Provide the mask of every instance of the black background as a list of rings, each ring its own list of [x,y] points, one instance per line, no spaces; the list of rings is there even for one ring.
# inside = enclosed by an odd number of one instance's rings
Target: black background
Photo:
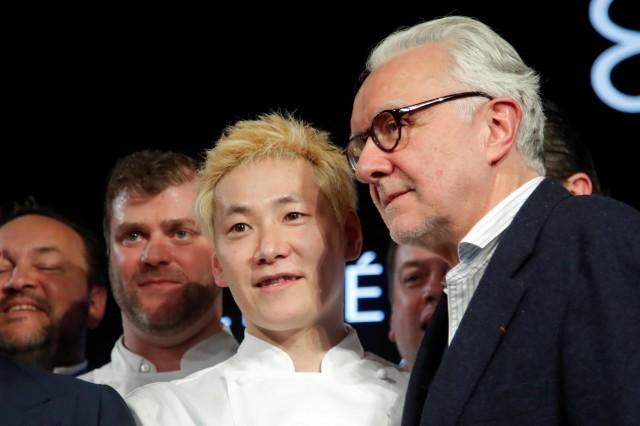
[[[613,197],[640,208],[633,172],[638,166],[636,154],[640,130],[639,114],[623,114],[604,105],[591,90],[589,73],[596,56],[613,44],[595,31],[588,20],[588,1],[541,1],[533,2],[425,1],[420,7],[402,2],[358,4],[336,6],[300,3],[278,9],[276,5],[251,6],[238,3],[212,9],[139,8],[45,9],[10,12],[3,17],[8,25],[3,56],[3,132],[0,200],[4,202],[30,194],[80,220],[99,233],[106,176],[117,158],[143,148],[175,149],[197,156],[212,145],[225,125],[270,110],[290,111],[332,134],[335,142],[344,146],[349,132],[349,120],[355,85],[370,48],[392,30],[443,15],[460,14],[477,17],[494,28],[516,47],[526,62],[542,74],[543,95],[555,101],[592,150],[603,183]],[[89,355],[93,365],[108,360],[109,350],[120,330],[118,310],[110,303],[108,315],[101,327],[90,335]],[[360,207],[365,233],[365,248],[376,250],[383,259],[387,233],[364,188],[360,187]],[[391,359],[397,358],[393,345],[387,341],[387,323],[357,327],[367,349]],[[614,69],[613,81],[623,92],[640,96],[640,59],[637,55]],[[611,9],[612,20],[621,26],[640,32],[640,17],[632,0],[615,0]],[[386,309],[382,299],[365,308]]]

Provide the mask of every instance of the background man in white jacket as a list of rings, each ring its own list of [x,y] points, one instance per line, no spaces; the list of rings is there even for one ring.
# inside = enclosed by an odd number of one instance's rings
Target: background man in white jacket
[[[107,187],[104,225],[109,251],[109,273],[114,296],[122,312],[123,336],[116,342],[111,355],[111,362],[81,377],[88,381],[111,385],[123,395],[144,384],[181,378],[201,369],[219,363],[235,353],[237,343],[229,331],[223,327],[220,321],[222,310],[222,290],[214,284],[210,263],[212,243],[202,235],[193,208],[197,182],[197,162],[184,154],[168,151],[141,151],[129,155],[117,162],[112,171]]]

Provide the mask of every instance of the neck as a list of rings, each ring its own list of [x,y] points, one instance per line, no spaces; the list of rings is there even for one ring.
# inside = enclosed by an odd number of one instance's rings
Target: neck
[[[191,348],[202,341],[219,332],[222,328],[219,316],[216,316],[203,326],[199,328],[192,327],[180,333],[173,334],[170,339],[164,336],[151,335],[142,331],[123,316],[123,324],[124,344],[127,349],[147,359],[154,364],[158,372],[166,372],[179,370],[181,366],[181,361],[185,353]]]
[[[527,167],[522,166],[515,168],[504,168],[494,175],[490,187],[488,191],[478,191],[479,194],[486,194],[481,198],[475,198],[472,203],[479,208],[473,209],[466,210],[472,212],[454,233],[454,237],[451,242],[437,252],[442,256],[453,266],[459,263],[458,250],[459,243],[480,220],[508,196],[528,181],[540,175]]]
[[[0,350],[0,357],[9,359],[17,363],[37,367],[45,370],[52,371],[54,367],[52,354],[49,348],[35,348],[24,351],[15,351],[17,352]]]
[[[341,341],[347,334],[347,329],[341,321],[339,326],[326,327],[318,326],[295,330],[280,331],[266,330],[253,325],[248,324],[248,331],[253,335],[274,345],[285,351],[291,358],[294,364],[296,372],[320,372],[322,360],[327,352]]]
[[[53,358],[53,367],[66,367],[73,366],[85,361],[86,357],[85,353],[86,341],[86,336],[84,332],[79,336],[60,336],[57,343],[55,354]]]

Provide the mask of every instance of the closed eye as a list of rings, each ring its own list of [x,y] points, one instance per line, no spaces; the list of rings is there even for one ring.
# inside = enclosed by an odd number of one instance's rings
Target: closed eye
[[[55,272],[60,271],[62,270],[62,266],[57,264],[36,264],[35,266],[37,270],[45,272]]]

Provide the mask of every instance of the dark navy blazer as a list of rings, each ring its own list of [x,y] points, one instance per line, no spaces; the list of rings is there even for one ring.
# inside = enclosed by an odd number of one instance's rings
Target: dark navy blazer
[[[545,179],[528,199],[504,233],[449,347],[445,350],[447,339],[447,319],[446,298],[441,301],[419,350],[408,388],[403,417],[403,425],[433,426],[463,424],[502,425],[640,425],[640,213],[628,206],[605,197],[587,196],[573,197],[557,183]]]
[[[109,386],[92,384],[72,377],[54,374],[45,371],[16,364],[0,357],[0,425],[6,426],[23,425],[79,425],[126,426],[135,424],[126,404],[115,390]]]

